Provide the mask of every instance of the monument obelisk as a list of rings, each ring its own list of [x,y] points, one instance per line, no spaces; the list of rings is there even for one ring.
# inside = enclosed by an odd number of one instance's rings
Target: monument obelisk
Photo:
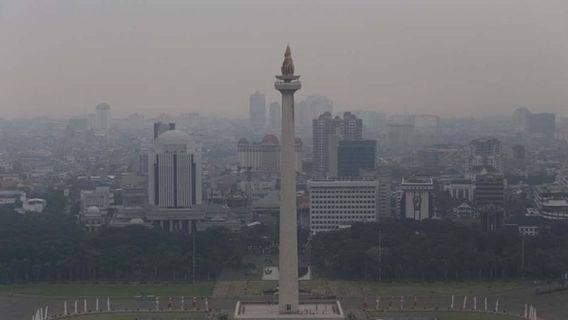
[[[294,74],[294,67],[289,46],[287,46],[281,70],[282,74],[276,77],[275,87],[282,95],[281,163],[280,161],[281,181],[279,247],[279,300],[278,307],[274,304],[268,304],[264,301],[237,301],[234,314],[234,320],[301,320],[309,318],[313,320],[345,320],[343,310],[339,301],[321,300],[310,299],[302,302],[299,299],[297,231],[296,191],[295,150],[294,103],[294,93],[301,88],[300,76]]]
[[[296,189],[295,150],[294,93],[301,88],[300,75],[294,75],[294,67],[290,47],[287,46],[283,63],[281,69],[281,75],[276,76],[275,88],[282,93],[281,141],[281,154],[280,169],[281,173],[279,247],[279,313],[298,313],[299,301],[298,267],[297,232]]]

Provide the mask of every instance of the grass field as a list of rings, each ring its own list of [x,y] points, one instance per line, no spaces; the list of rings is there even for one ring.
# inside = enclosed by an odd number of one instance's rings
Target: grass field
[[[339,296],[357,297],[362,296],[410,296],[414,295],[423,297],[432,296],[449,296],[453,295],[484,296],[498,295],[516,290],[524,286],[518,282],[449,282],[445,283],[441,282],[406,282],[402,283],[351,281],[329,281],[321,279],[307,281],[301,281],[299,286],[303,289],[310,290],[315,293],[326,294],[335,294]],[[278,282],[274,281],[264,281],[256,280],[254,281],[249,281],[246,290],[247,293],[252,295],[261,294],[263,290],[276,288]]]
[[[446,296],[457,295],[481,296],[492,295],[498,295],[505,292],[509,292],[523,287],[522,283],[516,282],[420,282],[399,282],[395,283],[383,282],[344,281],[343,281],[331,281],[325,282],[330,291],[339,293],[340,296],[388,295]]]
[[[126,314],[110,314],[90,315],[78,316],[66,319],[79,320],[134,320],[138,319],[175,320],[185,320],[189,319],[196,320],[200,320],[205,318],[204,314],[181,313],[130,313]]]
[[[113,297],[131,297],[141,295],[170,296],[206,296],[211,294],[214,282],[201,282],[194,284],[177,284],[173,283],[153,284],[85,284],[81,283],[61,284],[37,284],[15,285],[4,285],[0,286],[0,294],[7,294],[37,296],[56,297],[86,297],[93,296],[104,297],[108,296]]]
[[[446,312],[418,313],[408,312],[386,313],[377,313],[379,312],[370,314],[372,318],[377,319],[381,319],[381,316],[392,315],[406,316],[421,315],[433,315],[437,316],[439,320],[513,320],[518,318],[502,315],[487,314],[471,312]]]

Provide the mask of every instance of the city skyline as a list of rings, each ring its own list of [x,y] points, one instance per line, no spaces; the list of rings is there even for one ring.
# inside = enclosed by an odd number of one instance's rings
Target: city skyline
[[[568,50],[561,31],[567,29],[567,5],[559,1],[538,2],[522,1],[440,1],[427,2],[405,1],[327,5],[323,2],[297,3],[274,2],[269,4],[257,2],[199,4],[166,2],[145,4],[72,2],[36,3],[25,1],[6,1],[0,4],[0,36],[4,40],[0,52],[0,107],[3,117],[25,117],[45,115],[54,117],[84,115],[100,102],[108,102],[118,117],[133,113],[153,114],[158,110],[170,113],[201,112],[207,115],[246,118],[249,94],[257,90],[266,94],[266,101],[277,101],[277,96],[266,83],[277,64],[278,50],[289,41],[293,44],[305,78],[310,80],[310,87],[298,95],[298,101],[312,94],[325,95],[335,102],[338,110],[379,110],[390,114],[433,113],[450,116],[477,116],[485,114],[507,114],[517,106],[525,106],[538,112],[554,112],[562,116],[568,96],[559,84],[565,82]],[[283,16],[294,16],[295,23],[284,29],[271,23]]]

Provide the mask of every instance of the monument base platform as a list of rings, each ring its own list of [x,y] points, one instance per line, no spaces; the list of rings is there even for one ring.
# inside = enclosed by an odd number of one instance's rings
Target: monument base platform
[[[247,301],[237,302],[234,315],[234,320],[272,320],[277,319],[290,320],[303,319],[326,320],[343,320],[344,318],[343,310],[339,301],[329,300],[312,300],[300,303],[298,313],[279,313],[279,309],[277,304],[269,304],[261,302]]]

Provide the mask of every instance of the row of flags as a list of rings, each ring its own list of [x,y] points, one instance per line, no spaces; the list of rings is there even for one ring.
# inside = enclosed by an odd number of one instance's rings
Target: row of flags
[[[483,310],[485,312],[494,311],[492,312],[498,313],[500,309],[500,302],[499,298],[496,299],[492,311],[490,306],[487,297],[484,298],[482,304],[475,295],[471,300],[471,310],[475,311],[479,311]],[[534,306],[525,304],[524,317],[529,320],[538,320],[536,308]],[[462,301],[461,310],[468,310],[468,296],[464,296]],[[381,310],[381,297],[377,296],[375,303],[375,310]],[[400,296],[399,305],[399,310],[404,310],[405,306],[405,301],[404,296]],[[456,298],[453,294],[451,297],[450,309],[454,310],[456,306]],[[391,309],[393,306],[394,296],[391,296],[387,304],[387,309]],[[369,308],[367,298],[364,298],[362,307],[365,311]],[[417,297],[413,296],[411,309],[415,309],[417,305]]]
[[[167,309],[175,309],[177,308],[176,299],[171,297],[169,299],[168,297]],[[198,310],[197,296],[192,298],[191,306],[191,310],[196,311],[194,310]],[[160,310],[160,302],[159,297],[156,296],[155,301],[155,310],[158,311]],[[180,300],[180,308],[181,310],[185,310],[185,297],[182,296]],[[208,297],[205,297],[205,312],[209,312],[211,311],[209,305]]]
[[[32,316],[32,320],[47,320],[48,318],[48,306],[44,306],[46,307],[41,307],[37,309],[35,314]]]
[[[534,306],[525,304],[524,317],[529,320],[538,320],[537,315],[537,311],[535,307]]]
[[[64,300],[64,306],[63,304],[64,309],[63,314],[65,316],[72,314],[76,314],[80,313],[79,304],[78,300],[74,300],[74,305],[73,312],[70,311],[68,307],[68,302]],[[95,312],[101,312],[100,302],[99,298],[96,298],[95,305]],[[88,304],[87,299],[83,299],[83,308],[82,313],[87,313],[88,311]],[[110,297],[107,297],[106,306],[106,310],[107,312],[111,311]]]

